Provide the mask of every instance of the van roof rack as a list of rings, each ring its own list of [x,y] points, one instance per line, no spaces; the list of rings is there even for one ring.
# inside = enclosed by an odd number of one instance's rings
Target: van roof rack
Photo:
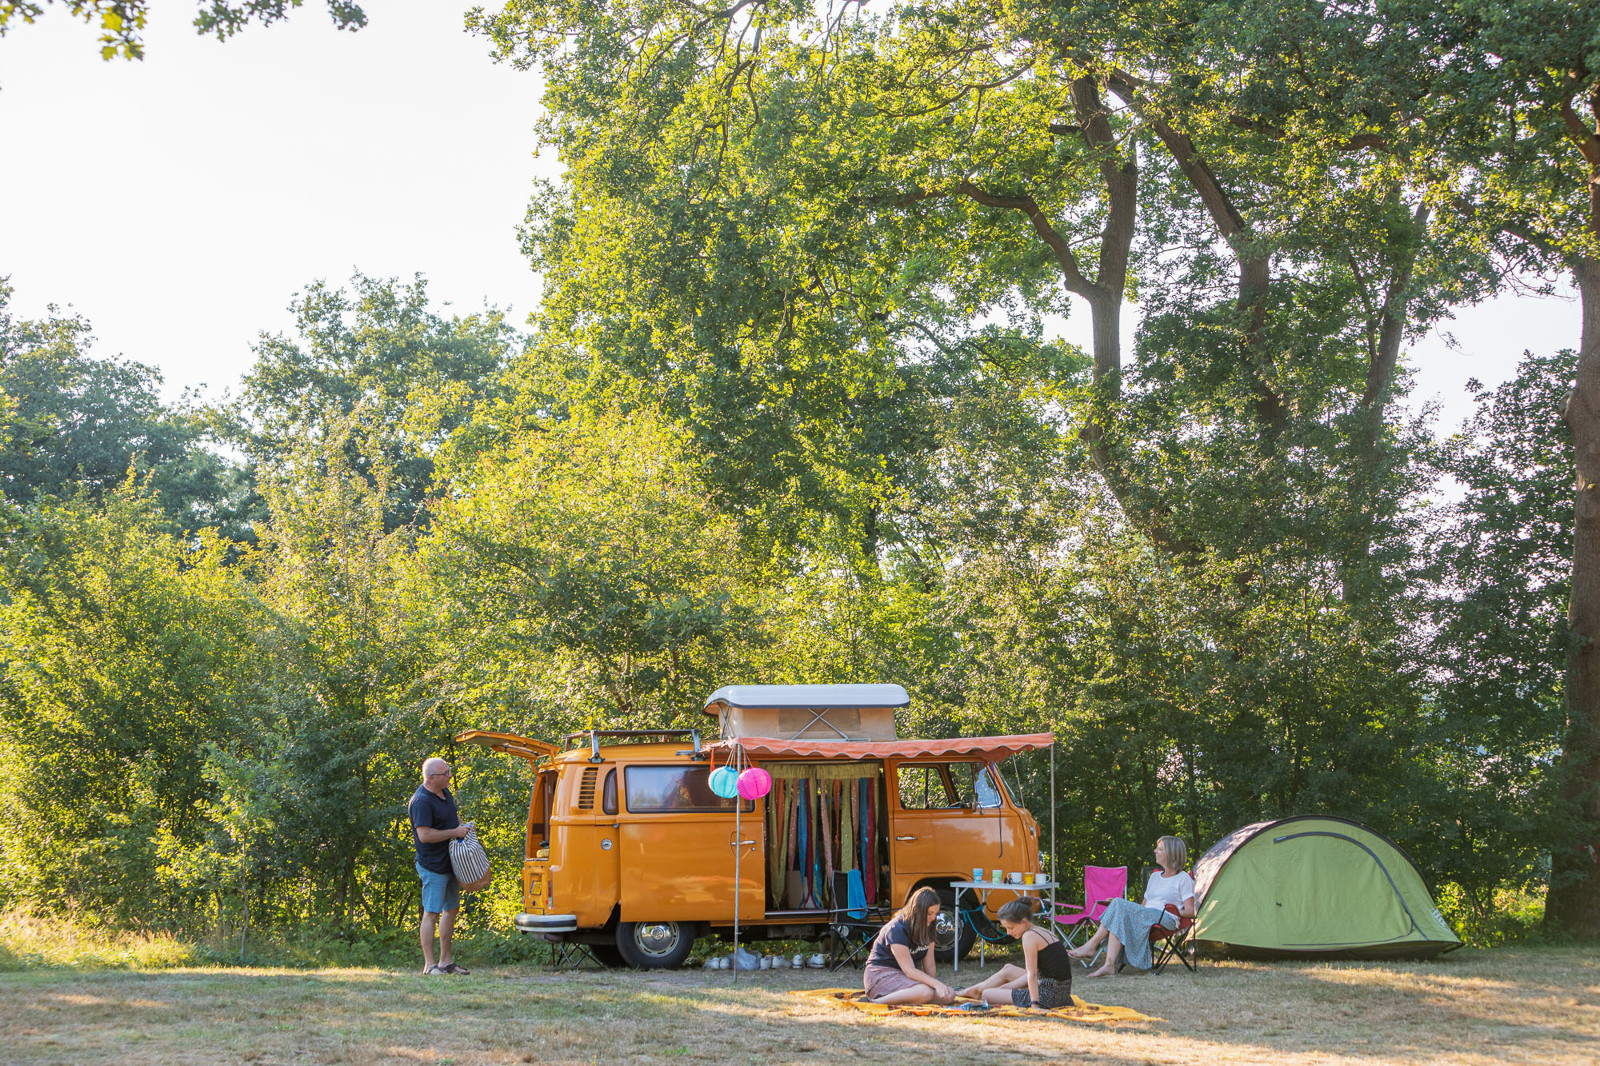
[[[604,761],[599,753],[601,738],[618,739],[625,741],[655,738],[691,737],[694,750],[677,754],[690,754],[696,758],[704,757],[699,729],[649,729],[613,730],[591,729],[567,734],[562,740],[567,748],[578,746],[576,742],[587,738],[591,748],[591,762]]]

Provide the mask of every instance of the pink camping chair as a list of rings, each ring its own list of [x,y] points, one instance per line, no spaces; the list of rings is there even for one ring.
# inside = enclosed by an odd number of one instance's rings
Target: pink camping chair
[[[1075,948],[1093,934],[1096,923],[1113,900],[1126,897],[1127,888],[1127,867],[1108,867],[1085,866],[1085,903],[1081,908],[1071,905],[1063,905],[1053,920],[1068,928],[1062,937],[1069,946]],[[1104,946],[1089,964],[1095,963],[1104,952]]]

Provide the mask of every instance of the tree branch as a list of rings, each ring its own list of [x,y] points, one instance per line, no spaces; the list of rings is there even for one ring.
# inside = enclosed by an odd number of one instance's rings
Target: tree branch
[[[1053,227],[1035,200],[1026,194],[1014,196],[992,194],[963,178],[954,191],[984,206],[1020,211],[1027,217],[1036,232],[1055,255],[1069,291],[1091,301],[1103,298],[1099,286],[1087,279],[1082,273],[1075,254],[1070,245]]]

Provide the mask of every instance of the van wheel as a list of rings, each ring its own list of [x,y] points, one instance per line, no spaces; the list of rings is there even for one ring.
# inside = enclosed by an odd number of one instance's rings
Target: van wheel
[[[953,889],[941,888],[937,890],[940,902],[940,910],[934,922],[934,941],[937,961],[942,964],[952,964],[957,957],[965,957],[976,941],[977,934],[972,922],[956,915]]]
[[[617,949],[628,964],[640,969],[677,968],[688,958],[696,938],[696,931],[693,923],[679,922],[620,922],[616,930]]]

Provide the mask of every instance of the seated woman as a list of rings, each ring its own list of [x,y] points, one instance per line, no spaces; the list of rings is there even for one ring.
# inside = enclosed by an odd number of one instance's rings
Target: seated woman
[[[1073,958],[1086,959],[1094,956],[1102,942],[1107,942],[1106,959],[1102,966],[1086,975],[1091,978],[1115,976],[1120,956],[1125,953],[1128,963],[1142,969],[1149,969],[1153,961],[1149,939],[1150,929],[1159,922],[1169,929],[1177,928],[1177,919],[1164,909],[1168,903],[1176,905],[1185,918],[1195,915],[1194,880],[1184,868],[1187,864],[1187,848],[1182,840],[1174,836],[1162,836],[1154,847],[1158,869],[1151,874],[1142,906],[1125,899],[1115,899],[1101,916],[1099,928],[1091,939],[1069,953]]]
[[[980,999],[990,1006],[1012,1005],[1022,1008],[1032,1007],[1050,1010],[1071,1005],[1071,963],[1063,942],[1055,933],[1034,924],[1032,919],[1039,909],[1039,900],[1030,898],[1017,898],[1000,907],[999,919],[1006,933],[1021,942],[1024,955],[1024,967],[1008,964],[990,978],[960,991],[956,998]]]
[[[905,904],[881,929],[873,943],[863,974],[864,990],[868,1001],[887,1004],[950,1004],[954,998],[953,989],[936,979],[935,958],[931,946],[934,936],[934,923],[940,909],[939,895],[932,888],[924,887],[913,892]]]

